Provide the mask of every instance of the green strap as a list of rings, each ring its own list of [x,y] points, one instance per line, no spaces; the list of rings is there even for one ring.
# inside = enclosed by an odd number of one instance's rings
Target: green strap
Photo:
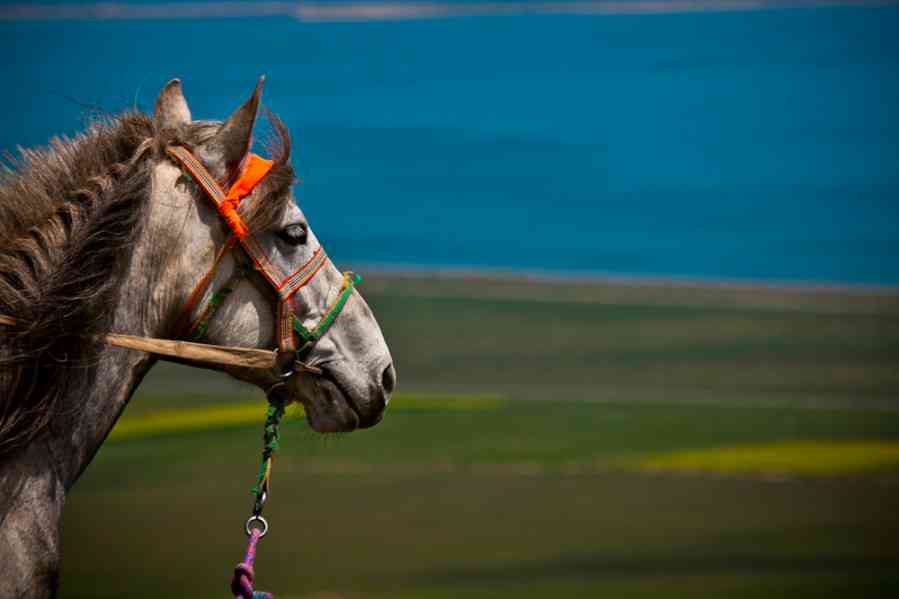
[[[296,316],[292,315],[292,329],[302,338],[306,345],[316,343],[327,331],[336,319],[344,307],[355,287],[363,281],[361,275],[350,272],[344,273],[345,282],[342,290],[337,299],[331,308],[311,331],[304,326]]]
[[[246,275],[246,271],[242,265],[238,265],[235,271],[222,288],[213,293],[199,321],[196,322],[188,334],[188,338],[194,341],[198,341],[202,339],[208,331],[211,320],[214,315],[228,297],[237,287]]]

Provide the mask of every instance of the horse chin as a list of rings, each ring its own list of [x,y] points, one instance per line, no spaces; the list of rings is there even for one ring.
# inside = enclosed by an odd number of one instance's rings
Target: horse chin
[[[359,427],[360,417],[351,401],[337,383],[329,377],[321,376],[313,379],[309,384],[303,385],[303,389],[298,398],[303,404],[307,419],[312,429],[319,433],[351,432]]]
[[[381,421],[386,407],[388,396],[380,392],[374,384],[368,384],[353,372],[342,371],[338,368],[325,366],[321,375],[306,374],[293,377],[288,381],[287,390],[291,400],[300,402],[304,407],[307,420],[313,430],[320,433],[347,432],[372,427]]]

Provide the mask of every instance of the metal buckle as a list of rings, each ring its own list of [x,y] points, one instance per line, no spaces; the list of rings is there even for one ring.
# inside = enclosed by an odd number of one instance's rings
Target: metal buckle
[[[257,495],[254,501],[253,511],[252,512],[253,516],[260,516],[263,510],[265,503],[267,499],[267,492],[263,491]]]

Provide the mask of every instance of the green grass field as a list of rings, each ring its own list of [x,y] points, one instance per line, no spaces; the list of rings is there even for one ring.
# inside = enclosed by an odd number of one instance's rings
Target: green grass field
[[[899,594],[899,301],[894,294],[714,287],[696,285],[554,282],[394,275],[368,278],[364,288],[395,355],[401,390],[379,427],[349,435],[321,437],[309,431],[297,410],[286,426],[266,512],[273,529],[259,547],[257,586],[285,597],[876,597]],[[217,375],[163,365],[151,375],[68,501],[64,526],[63,598],[226,596],[230,571],[241,556],[264,407],[261,395]]]

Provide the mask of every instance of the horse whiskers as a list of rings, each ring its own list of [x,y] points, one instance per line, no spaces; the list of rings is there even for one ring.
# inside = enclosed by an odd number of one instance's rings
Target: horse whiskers
[[[309,360],[305,362],[306,366],[313,368],[322,369],[322,367],[328,364],[336,362],[336,359],[323,359],[321,358],[317,359],[314,357]]]
[[[301,360],[297,359],[294,362],[294,370],[305,373],[310,373],[318,375],[323,375],[322,370],[315,365],[309,362],[305,362]]]

